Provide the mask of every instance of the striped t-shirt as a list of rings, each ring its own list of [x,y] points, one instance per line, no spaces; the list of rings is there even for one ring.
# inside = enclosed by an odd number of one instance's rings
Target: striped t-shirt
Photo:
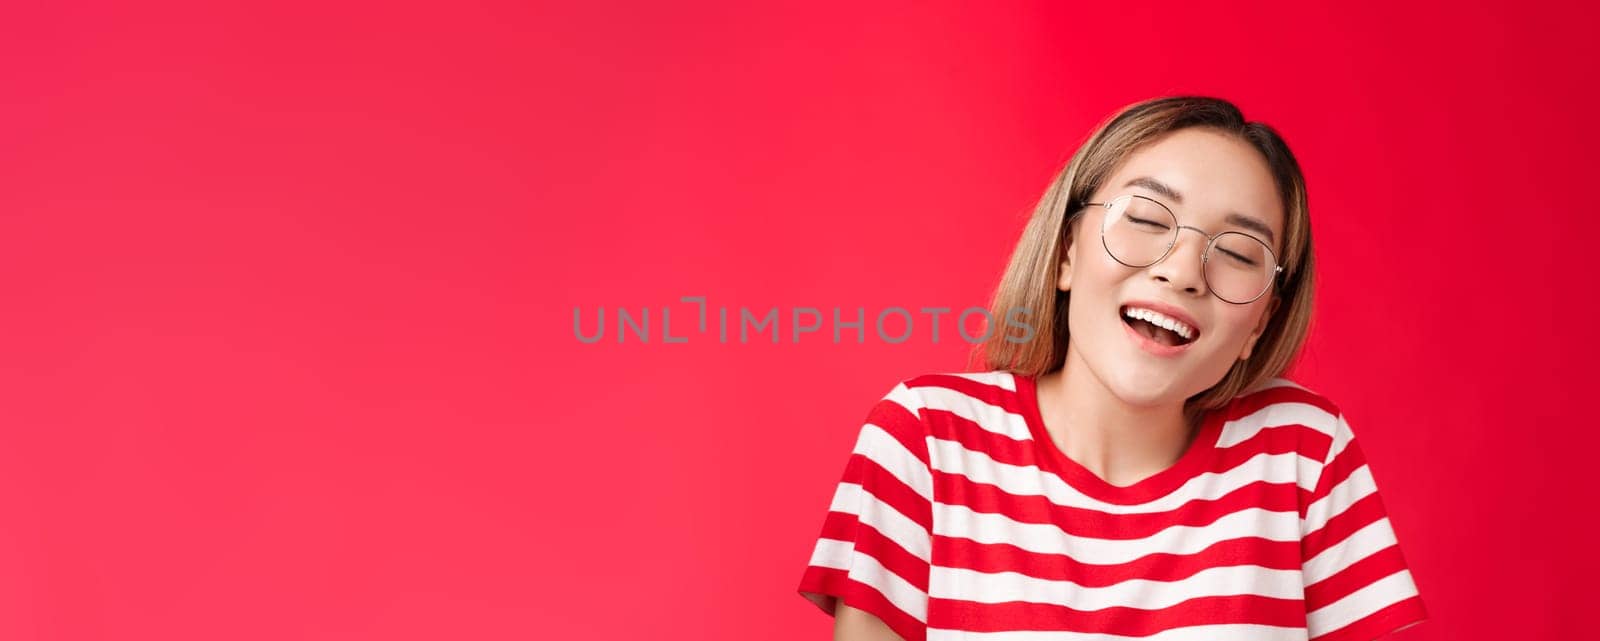
[[[798,588],[801,594],[832,615],[838,599],[875,615],[907,641],[953,639],[1006,641],[1070,639],[1167,641],[1370,640],[1428,617],[1358,443],[1337,405],[1289,379],[1276,378],[1206,415],[1193,442],[1173,466],[1129,486],[1114,486],[1060,452],[1039,416],[1033,378],[1004,371],[921,375],[898,384],[868,412]]]

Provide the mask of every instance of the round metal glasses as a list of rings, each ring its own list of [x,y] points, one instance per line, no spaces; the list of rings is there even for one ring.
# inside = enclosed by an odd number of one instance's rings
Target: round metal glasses
[[[1130,194],[1117,197],[1103,203],[1087,202],[1082,207],[1099,206],[1106,210],[1101,226],[1102,245],[1113,259],[1129,267],[1143,268],[1164,260],[1176,244],[1179,229],[1191,229],[1207,237],[1208,243],[1202,255],[1202,270],[1208,289],[1221,300],[1234,304],[1247,304],[1261,297],[1271,288],[1282,269],[1270,247],[1255,236],[1237,231],[1225,231],[1213,236],[1194,226],[1180,225],[1170,209],[1158,201],[1144,196]]]

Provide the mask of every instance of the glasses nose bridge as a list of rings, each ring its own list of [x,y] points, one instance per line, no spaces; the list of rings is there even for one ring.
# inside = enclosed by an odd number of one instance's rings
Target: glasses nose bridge
[[[1179,231],[1186,229],[1192,230],[1201,235],[1203,239],[1200,251],[1203,265],[1205,256],[1204,256],[1209,250],[1211,242],[1217,237],[1207,233],[1205,230],[1189,225],[1177,224],[1172,239],[1172,244],[1168,249],[1169,256],[1177,246],[1180,236]],[[1163,255],[1163,260],[1167,257]]]
[[[1187,229],[1192,230],[1200,234],[1209,243],[1214,237],[1203,230],[1197,227],[1179,224],[1176,228],[1180,230]],[[1173,242],[1176,243],[1176,237]]]
[[[1206,289],[1210,290],[1208,277],[1205,273],[1206,254],[1209,250],[1211,241],[1216,237],[1209,234],[1202,229],[1190,225],[1176,224],[1172,242],[1157,263],[1167,263],[1176,248],[1180,236],[1177,232],[1186,229],[1193,230],[1202,236],[1203,240],[1199,251],[1200,259],[1198,266],[1201,273],[1201,282],[1206,283]]]

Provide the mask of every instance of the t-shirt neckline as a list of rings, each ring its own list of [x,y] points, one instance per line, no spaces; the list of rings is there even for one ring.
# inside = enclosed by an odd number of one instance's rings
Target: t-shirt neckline
[[[1127,486],[1117,486],[1105,480],[1061,451],[1044,427],[1038,403],[1035,377],[1013,373],[1023,415],[1036,447],[1041,453],[1041,464],[1076,489],[1093,498],[1110,503],[1133,504],[1147,502],[1169,494],[1206,469],[1216,449],[1226,414],[1224,410],[1209,410],[1203,415],[1198,433],[1178,461],[1163,470]]]

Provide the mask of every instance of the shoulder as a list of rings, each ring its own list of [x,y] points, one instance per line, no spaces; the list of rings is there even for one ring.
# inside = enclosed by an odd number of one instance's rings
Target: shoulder
[[[1012,391],[1016,389],[1015,375],[1005,369],[979,372],[928,372],[904,380],[908,386],[941,388],[956,387],[968,387],[973,384],[991,386]]]
[[[914,405],[915,410],[939,409],[959,412],[963,409],[984,406],[1011,406],[1017,393],[1018,379],[1013,373],[1003,370],[978,372],[928,372],[902,379],[897,386],[901,397]]]
[[[1236,396],[1228,412],[1230,419],[1227,429],[1242,437],[1274,428],[1285,428],[1299,432],[1298,444],[1302,454],[1313,460],[1324,461],[1341,450],[1354,440],[1354,434],[1340,405],[1326,394],[1303,383],[1283,377],[1274,377]]]
[[[1262,411],[1312,413],[1324,415],[1331,419],[1343,414],[1340,406],[1329,396],[1316,389],[1301,382],[1280,376],[1271,378],[1243,391],[1234,398],[1233,404],[1237,406],[1235,416],[1243,416]]]
[[[1268,379],[1236,395],[1226,410],[1227,426],[1231,441],[1242,441],[1262,432],[1275,428],[1299,429],[1306,432],[1305,437],[1309,439],[1310,450],[1323,450],[1327,441],[1348,428],[1343,425],[1343,411],[1337,402],[1319,390],[1296,380],[1281,376]]]
[[[897,381],[879,401],[876,411],[902,411],[921,417],[929,410],[941,410],[967,414],[966,410],[984,406],[1012,407],[1017,391],[1018,380],[1010,371],[999,370],[982,372],[960,372],[940,371],[915,374]]]

